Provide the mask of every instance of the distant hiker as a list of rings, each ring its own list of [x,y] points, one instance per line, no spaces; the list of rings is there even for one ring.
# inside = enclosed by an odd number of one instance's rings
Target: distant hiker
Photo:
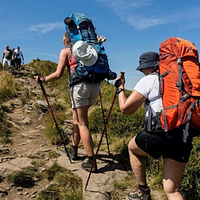
[[[138,70],[142,72],[145,76],[137,83],[129,97],[127,98],[124,91],[124,87],[125,79],[118,77],[116,80],[115,85],[118,89],[118,94],[119,106],[122,113],[126,115],[131,115],[143,104],[146,111],[145,119],[145,130],[140,133],[129,142],[128,147],[129,151],[130,163],[138,185],[137,191],[132,191],[127,194],[128,199],[133,200],[135,199],[150,200],[150,189],[147,184],[145,166],[145,157],[151,156],[152,158],[157,159],[163,156],[163,182],[164,190],[168,199],[173,200],[184,200],[179,190],[181,181],[186,164],[188,162],[192,146],[192,137],[189,135],[187,143],[184,143],[182,138],[183,134],[182,128],[176,128],[166,132],[163,131],[158,121],[155,117],[161,113],[162,105],[162,99],[159,92],[159,55],[155,52],[145,52],[140,56]],[[152,108],[153,112],[150,112],[150,107]],[[147,119],[152,118],[151,122]],[[190,129],[191,133],[194,130]]]
[[[18,45],[17,49],[14,50],[14,55],[15,69],[18,70],[19,70],[21,66],[22,60],[24,61],[24,57],[22,51],[21,51],[19,46]]]
[[[10,66],[11,70],[11,73],[14,74],[15,72],[15,60],[14,56],[15,58],[14,53],[15,48],[13,48],[11,49],[12,53],[11,62],[11,68]]]
[[[12,51],[11,64],[11,66],[15,67],[14,56],[14,52],[15,48],[12,48],[11,52]]]
[[[7,70],[9,70],[11,65],[12,51],[10,50],[8,44],[7,46],[6,44],[5,49],[3,52],[2,59],[2,63],[3,67],[5,67],[7,62],[8,66]]]

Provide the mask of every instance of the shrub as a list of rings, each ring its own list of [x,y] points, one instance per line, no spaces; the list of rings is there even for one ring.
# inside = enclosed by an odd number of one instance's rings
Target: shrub
[[[39,192],[37,199],[38,200],[61,200],[60,190],[60,186],[56,183],[53,183],[49,185],[46,189],[41,191],[42,192]]]
[[[61,172],[65,171],[63,170],[65,169],[60,166],[55,162],[50,168],[49,166],[49,170],[48,168],[46,172],[47,176],[48,181],[49,180],[53,180],[55,175],[57,174],[55,173]]]
[[[17,186],[25,187],[26,188],[33,187],[35,184],[34,178],[36,175],[37,169],[34,167],[29,166],[29,167],[24,168],[22,171],[18,171],[13,173],[14,174],[9,174],[7,177],[8,181],[12,182],[13,183]]]
[[[142,107],[132,115],[130,116],[122,115],[122,114],[117,106],[118,105],[115,105],[111,113],[107,126],[106,125],[107,130],[112,136],[123,137],[133,136],[138,133],[141,132],[144,126],[144,110]],[[101,108],[97,108],[89,115],[90,127],[91,133],[100,133],[103,129],[104,125]],[[104,108],[105,116],[107,116],[109,111],[106,107],[105,110]]]

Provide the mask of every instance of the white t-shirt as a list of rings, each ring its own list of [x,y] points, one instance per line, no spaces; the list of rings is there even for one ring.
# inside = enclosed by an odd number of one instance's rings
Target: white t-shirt
[[[21,51],[17,49],[15,49],[14,52],[15,58],[20,59],[21,59],[23,54],[22,51]]]
[[[156,112],[161,112],[162,107],[163,108],[162,104],[162,100],[160,95],[159,92],[159,81],[157,73],[153,73],[144,77],[138,82],[134,88],[134,90],[135,90],[141,94],[149,100],[151,108]],[[148,116],[148,107],[145,102],[144,105],[144,107],[146,111],[146,116]]]

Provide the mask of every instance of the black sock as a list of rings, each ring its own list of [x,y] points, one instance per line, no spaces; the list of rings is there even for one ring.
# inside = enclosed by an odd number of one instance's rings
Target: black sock
[[[71,145],[74,150],[77,150],[78,148],[78,146]]]
[[[146,191],[150,189],[147,184],[145,185],[140,185],[139,183],[138,188],[141,190]]]
[[[96,158],[93,156],[89,156],[87,157],[91,160],[94,160]]]

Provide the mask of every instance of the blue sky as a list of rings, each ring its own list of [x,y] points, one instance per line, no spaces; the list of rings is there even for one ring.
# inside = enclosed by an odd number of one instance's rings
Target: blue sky
[[[158,52],[160,43],[172,36],[182,37],[195,43],[196,47],[200,50],[200,6],[199,1],[171,0],[166,1],[156,0],[64,0],[25,0],[21,1],[11,0],[1,0],[0,13],[0,50],[2,53],[7,43],[10,48],[20,46],[25,58],[25,63],[29,63],[33,59],[49,60],[57,63],[60,50],[64,47],[62,43],[62,39],[65,29],[63,21],[70,13],[75,12],[85,13],[92,19],[94,24],[97,29],[98,34],[106,36],[107,40],[104,44],[109,60],[110,68],[118,74],[121,71],[125,71],[126,83],[126,88],[132,90],[134,86],[143,75],[134,69],[138,66],[139,56],[146,51],[154,51]]]

